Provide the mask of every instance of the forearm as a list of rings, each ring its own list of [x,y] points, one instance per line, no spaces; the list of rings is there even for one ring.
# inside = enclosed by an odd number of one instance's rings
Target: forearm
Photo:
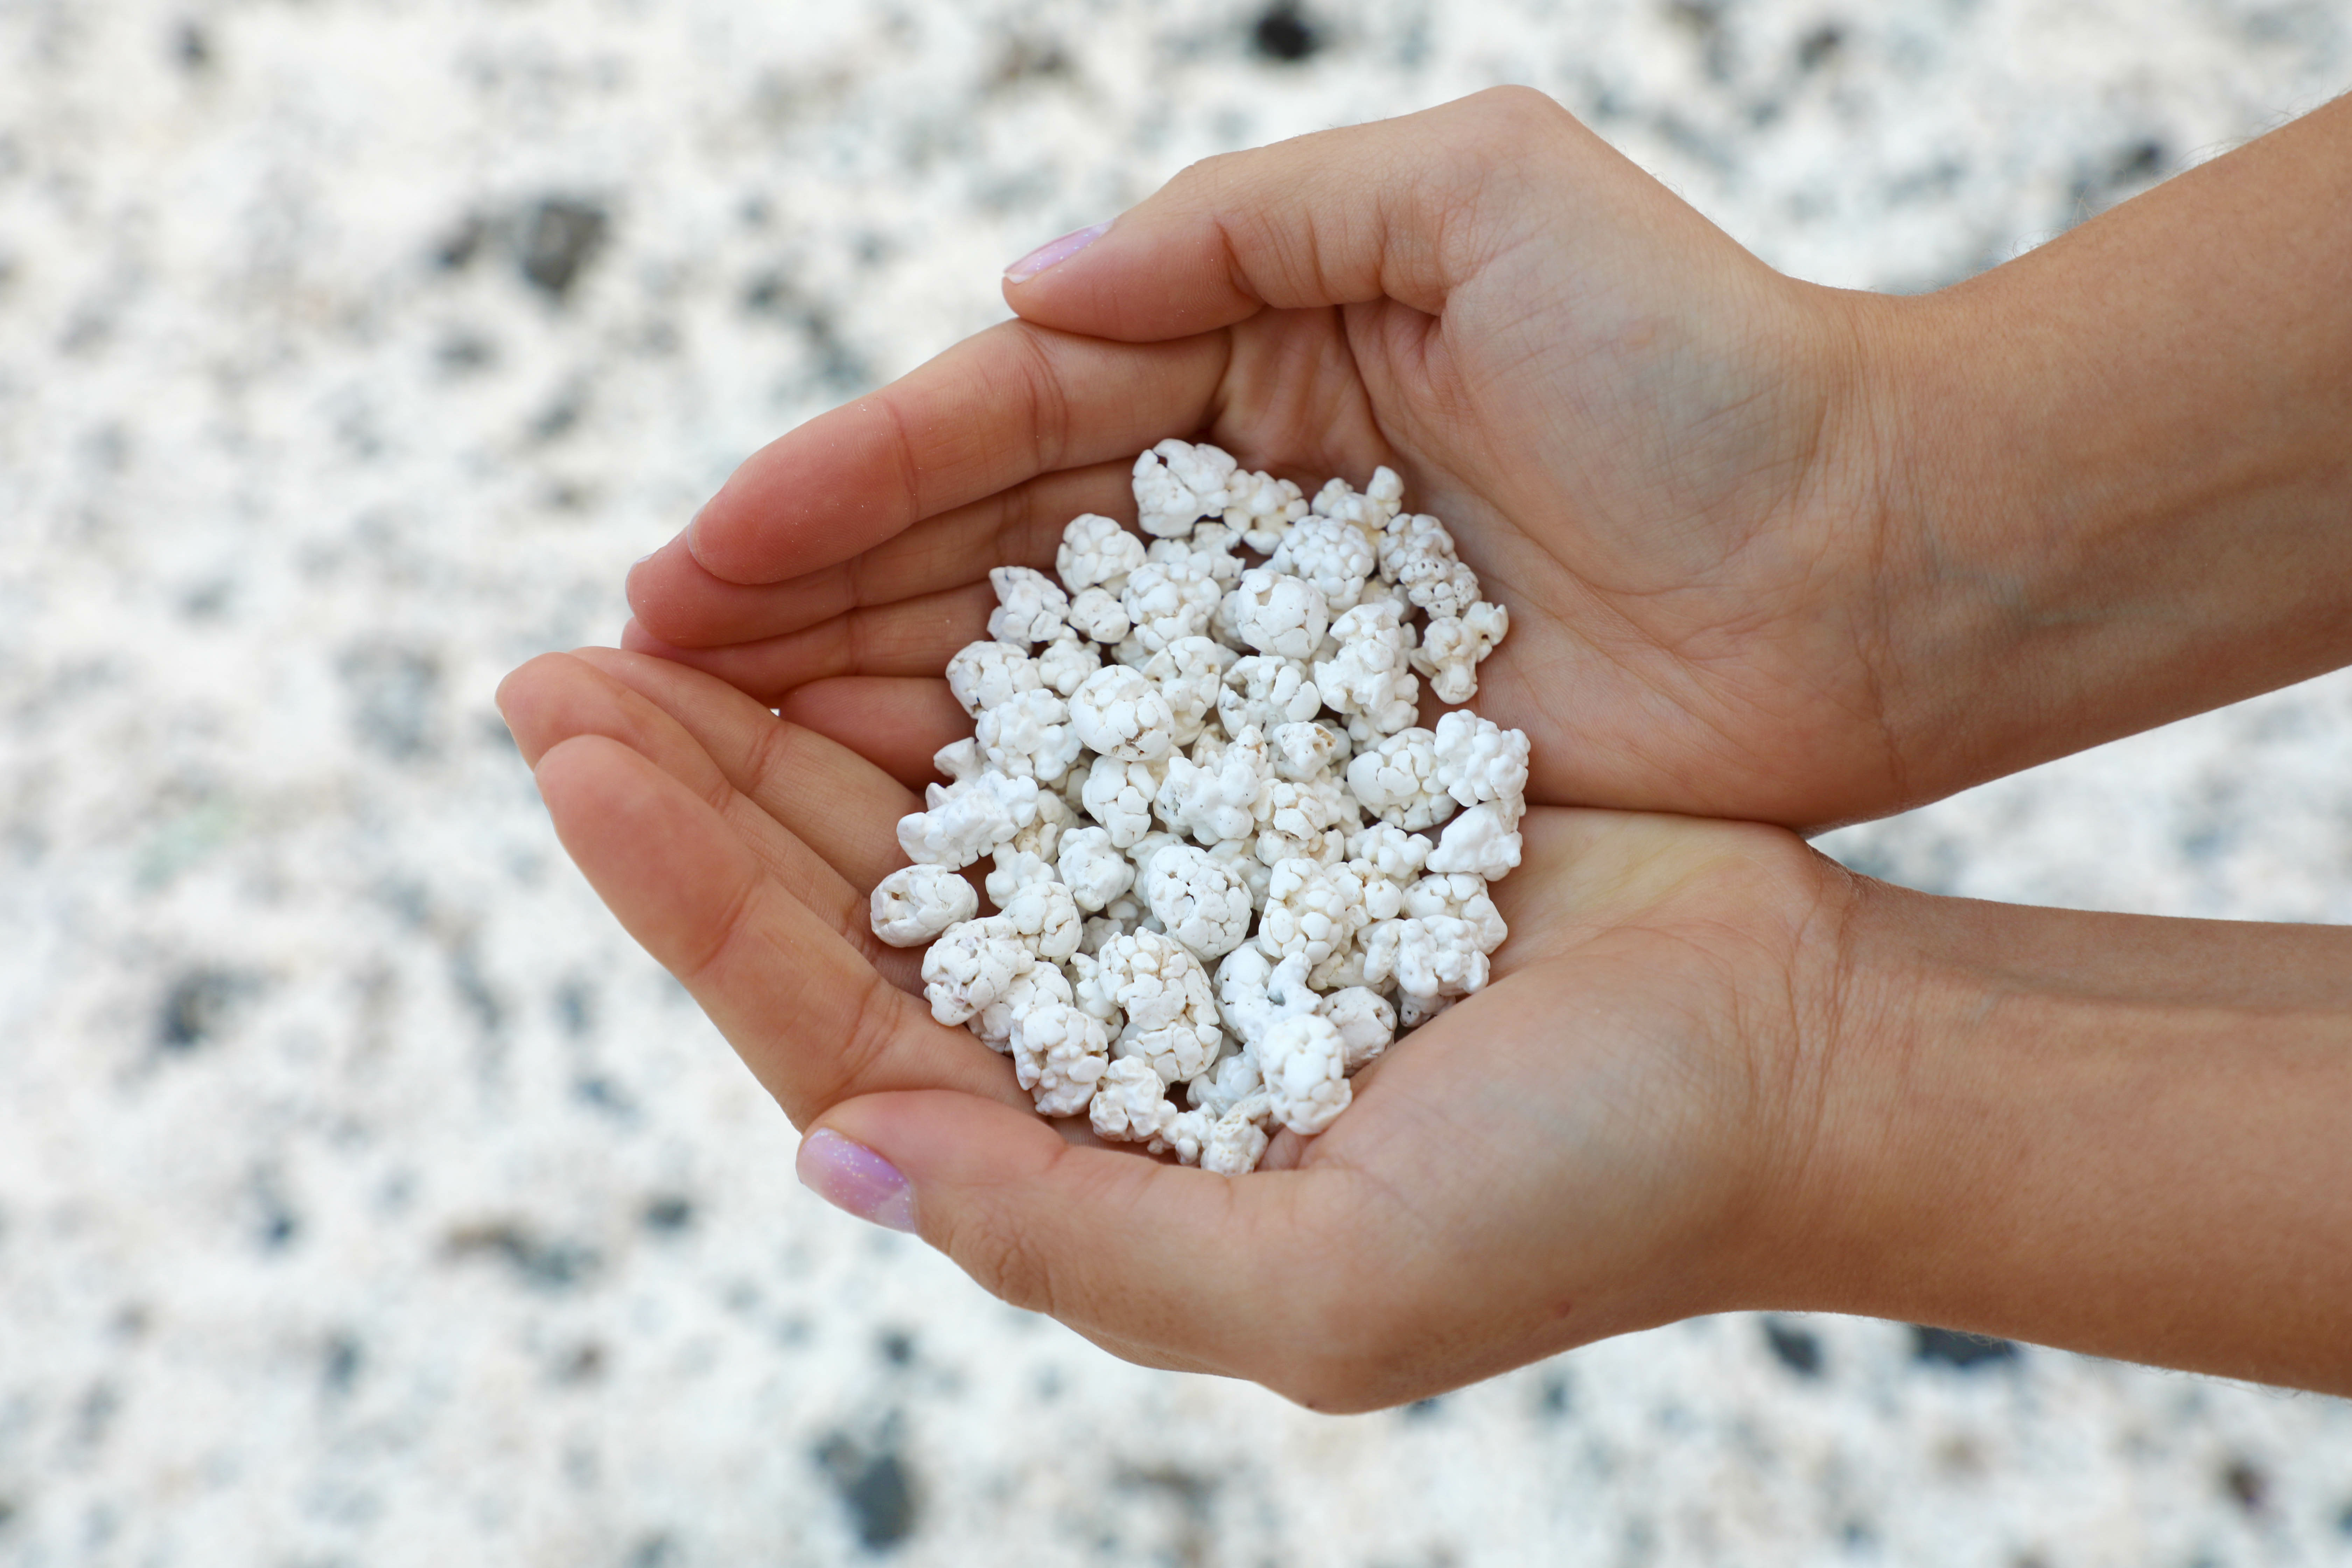
[[[2352,98],[2192,171],[1970,282],[1916,300],[1883,301],[1873,319],[1884,349],[1889,524],[1880,563],[1899,623],[1886,627],[1888,716],[1921,798],[2292,682],[2352,660]]]
[[[1855,916],[1803,1223],[1811,1304],[2008,1335],[2105,1355],[2342,1393],[2352,1392],[2352,931],[2028,910],[1871,888]]]

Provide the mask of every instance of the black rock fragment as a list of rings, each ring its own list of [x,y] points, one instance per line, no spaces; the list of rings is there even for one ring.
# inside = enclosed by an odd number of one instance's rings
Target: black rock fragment
[[[1913,1324],[1913,1358],[1923,1363],[1948,1365],[1958,1369],[1970,1370],[2017,1363],[2021,1358],[2020,1347],[2010,1341]]]
[[[1801,1378],[1818,1379],[1823,1375],[1823,1352],[1818,1337],[1801,1328],[1769,1318],[1761,1323],[1767,1346],[1777,1360],[1792,1373]]]
[[[1324,47],[1324,39],[1291,0],[1278,0],[1259,16],[1252,28],[1251,40],[1255,52],[1265,58],[1285,63],[1297,64],[1309,58]]]
[[[918,1517],[918,1500],[911,1475],[897,1451],[886,1447],[870,1452],[848,1436],[837,1434],[819,1444],[814,1456],[849,1512],[861,1546],[877,1553],[896,1546],[913,1531]]]
[[[523,214],[519,236],[518,264],[526,280],[561,304],[604,246],[610,225],[609,214],[598,204],[573,197],[550,197]]]

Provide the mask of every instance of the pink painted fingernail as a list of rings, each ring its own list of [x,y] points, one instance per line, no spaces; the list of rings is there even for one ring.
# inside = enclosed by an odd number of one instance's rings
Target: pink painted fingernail
[[[1109,229],[1111,223],[1104,222],[1066,235],[1028,254],[1006,269],[1005,276],[1008,280],[1016,283],[1025,282],[1085,248]]]
[[[862,1219],[902,1232],[915,1232],[912,1189],[904,1175],[880,1155],[829,1130],[820,1129],[803,1140],[796,1160],[796,1173],[803,1184],[833,1205]]]

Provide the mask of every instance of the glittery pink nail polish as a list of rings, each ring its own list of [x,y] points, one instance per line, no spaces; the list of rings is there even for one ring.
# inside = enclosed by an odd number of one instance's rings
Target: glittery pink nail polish
[[[1005,276],[1008,280],[1016,283],[1025,282],[1078,252],[1107,232],[1111,226],[1106,221],[1058,237],[1023,258],[1006,269]]]
[[[803,1140],[796,1160],[796,1173],[803,1184],[833,1205],[862,1219],[899,1231],[915,1232],[912,1189],[904,1175],[880,1155],[829,1130],[820,1129]]]

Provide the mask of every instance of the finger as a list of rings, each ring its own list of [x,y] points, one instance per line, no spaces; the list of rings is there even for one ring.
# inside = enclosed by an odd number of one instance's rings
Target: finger
[[[1556,103],[1529,89],[1498,89],[1412,115],[1321,132],[1196,163],[1070,257],[1024,279],[1019,263],[1006,278],[1005,298],[1024,320],[1090,336],[1140,342],[1189,336],[1229,325],[1268,307],[1289,309],[1366,303],[1385,297],[1435,316],[1450,294],[1501,248],[1520,242],[1536,205],[1520,198],[1529,179],[1557,178],[1559,163],[1617,157]]]
[[[741,838],[707,803],[636,752],[604,735],[579,735],[557,743],[541,757],[535,776],[564,847],[629,934],[680,980],[797,1125],[845,1097],[902,1089],[944,1088],[1026,1111],[1029,1102],[1005,1063],[965,1031],[939,1025],[919,999],[890,984],[824,921],[782,890]]]
[[[1334,1283],[1343,1289],[1362,1258],[1381,1257],[1387,1247],[1362,1177],[1348,1169],[1259,1174],[1232,1179],[1118,1151],[1072,1146],[1035,1116],[964,1096],[922,1092],[863,1098],[835,1106],[820,1125],[862,1151],[871,1151],[904,1179],[919,1232],[994,1294],[1016,1306],[1046,1313],[1129,1354],[1263,1381],[1297,1397],[1320,1374],[1319,1352],[1284,1353],[1301,1345],[1348,1354],[1347,1331],[1330,1321]],[[826,1161],[841,1157],[813,1131],[803,1147],[803,1179],[828,1196]]]
[[[819,850],[739,788],[701,742],[669,711],[599,668],[599,657],[613,651],[588,649],[573,655],[550,654],[532,660],[502,681],[498,699],[527,759],[533,766],[553,746],[576,735],[599,734],[630,747],[705,801],[748,843],[784,891],[823,917],[894,984],[911,991],[920,990],[920,955],[884,944],[870,931],[870,882],[856,886]],[[853,808],[892,826],[912,798],[850,754],[843,760],[861,770],[870,795]],[[843,787],[832,810],[812,810],[805,801],[789,816],[814,823],[820,839],[838,852],[851,836],[839,803],[856,801],[855,791]],[[769,742],[778,753],[825,747],[816,737],[803,735],[797,743],[788,735]],[[704,684],[740,702],[740,694],[702,677]]]
[[[997,603],[992,588],[984,581],[969,586],[847,613],[795,633],[721,647],[688,648],[667,644],[635,620],[624,627],[622,647],[708,672],[772,708],[793,688],[821,679],[851,675],[940,677],[956,650],[986,636],[987,617]]]
[[[899,818],[923,808],[922,799],[847,746],[779,718],[739,690],[669,661],[610,649],[583,649],[576,656],[635,691],[677,722],[731,788],[821,856],[863,900],[884,876],[908,863],[895,835]]]
[[[916,790],[939,775],[931,759],[941,747],[973,733],[973,723],[940,679],[845,677],[814,682],[786,693],[779,709],[783,719],[856,751],[902,784]]]
[[[1067,521],[1085,511],[1132,519],[1131,459],[1050,473],[914,525],[862,554],[779,583],[747,585],[725,581],[701,567],[681,536],[632,568],[627,584],[628,601],[638,622],[667,642],[679,647],[710,647],[786,634],[864,606],[881,605],[976,582],[996,564],[1020,564],[1050,571]]]
[[[870,396],[822,415],[757,452],[736,471],[688,529],[691,553],[714,576],[736,584],[775,583],[820,570],[877,546],[919,521],[996,494],[1044,473],[1129,457],[1163,437],[1200,427],[1223,368],[1226,346],[1222,337],[1147,345],[1112,344],[1012,321],[981,332]]]

